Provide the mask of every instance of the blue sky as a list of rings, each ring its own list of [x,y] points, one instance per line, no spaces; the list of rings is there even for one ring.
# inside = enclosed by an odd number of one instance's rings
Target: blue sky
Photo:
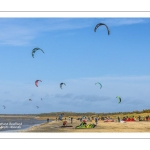
[[[43,113],[62,111],[85,112],[107,112],[130,111],[148,109],[150,108],[150,103],[149,99],[150,95],[150,65],[149,61],[150,53],[149,49],[150,45],[149,39],[150,33],[150,18],[87,18],[0,18],[0,47],[1,51],[0,60],[0,92],[0,114],[18,113],[22,114]],[[101,22],[107,24],[110,30],[110,35],[108,35],[105,26],[99,27],[95,34],[94,27]],[[33,59],[31,53],[34,47],[39,47],[45,51],[44,55],[41,51],[37,51]],[[43,81],[39,83],[39,87],[35,87],[34,81],[38,79]],[[116,96],[120,96],[123,100],[119,105]],[[62,81],[67,85],[60,89],[59,85]],[[100,82],[103,86],[101,90],[95,83]],[[4,104],[7,109],[2,109]],[[28,101],[31,97],[32,102]],[[35,108],[39,105],[39,109]]]

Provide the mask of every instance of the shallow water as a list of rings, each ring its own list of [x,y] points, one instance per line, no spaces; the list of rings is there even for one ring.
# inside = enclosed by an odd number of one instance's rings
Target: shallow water
[[[43,123],[47,122],[45,121],[47,120],[38,120],[34,118],[28,118],[30,119],[22,118],[10,118],[8,119],[4,118],[0,118],[0,132],[15,132],[17,131],[26,129],[32,126],[37,125]]]

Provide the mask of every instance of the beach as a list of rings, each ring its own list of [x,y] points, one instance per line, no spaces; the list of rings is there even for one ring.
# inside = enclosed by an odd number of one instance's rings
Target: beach
[[[97,133],[102,132],[122,132],[150,132],[150,121],[138,121],[122,123],[118,122],[105,122],[102,120],[98,121],[97,127],[96,125],[95,128],[88,128],[80,129],[76,129],[74,128],[82,123],[79,120],[75,119],[73,119],[73,123],[71,125],[71,121],[67,119],[67,126],[73,126],[71,127],[60,127],[63,125],[63,121],[57,121],[53,119],[55,118],[49,118],[53,121],[41,124],[37,126],[33,126],[27,129],[18,132],[93,132]],[[93,121],[87,121],[87,124],[95,124],[95,122]]]

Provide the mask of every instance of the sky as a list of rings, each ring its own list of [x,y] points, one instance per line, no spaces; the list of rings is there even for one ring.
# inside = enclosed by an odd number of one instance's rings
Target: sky
[[[0,18],[0,66],[0,114],[30,114],[67,111],[78,112],[94,112],[98,113],[136,111],[136,110],[140,111],[144,109],[150,109],[150,68],[150,49],[149,51],[150,44],[149,40],[150,32],[150,18],[71,18],[61,18]],[[107,30],[105,26],[101,26],[94,32],[95,26],[99,23],[104,23],[110,28],[110,35],[107,34]],[[40,48],[45,52],[38,50],[32,58],[32,50],[36,47]],[[38,87],[35,86],[35,80],[41,80]],[[122,100],[120,104],[115,96],[120,96]],[[66,86],[64,84],[61,90],[60,86],[60,82],[64,82]],[[102,85],[102,89],[98,84],[94,84],[99,81]],[[6,105],[6,110],[2,107]],[[32,98],[32,102],[28,100]]]

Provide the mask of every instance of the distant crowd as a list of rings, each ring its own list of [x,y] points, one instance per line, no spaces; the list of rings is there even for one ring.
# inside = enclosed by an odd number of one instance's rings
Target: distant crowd
[[[150,121],[150,117],[149,115],[145,116],[139,116],[141,115],[135,117],[135,116],[130,117],[132,116],[129,117],[127,116],[122,117],[122,118],[118,116],[116,119],[116,117],[112,118],[109,116],[100,116],[102,117],[98,116],[96,117],[91,116],[93,117],[82,116],[79,118],[76,119],[79,120],[81,122],[86,123],[88,121],[94,121],[97,126],[99,120],[107,121],[109,120],[110,122],[110,120],[114,121],[115,120],[119,122],[124,121]],[[63,125],[66,125],[67,124],[67,120],[66,122],[67,118],[65,117],[66,118],[59,117],[57,118],[56,116],[56,121],[63,120]],[[72,125],[73,122],[73,117],[68,117],[68,119]],[[47,122],[49,122],[49,119],[47,119]]]

